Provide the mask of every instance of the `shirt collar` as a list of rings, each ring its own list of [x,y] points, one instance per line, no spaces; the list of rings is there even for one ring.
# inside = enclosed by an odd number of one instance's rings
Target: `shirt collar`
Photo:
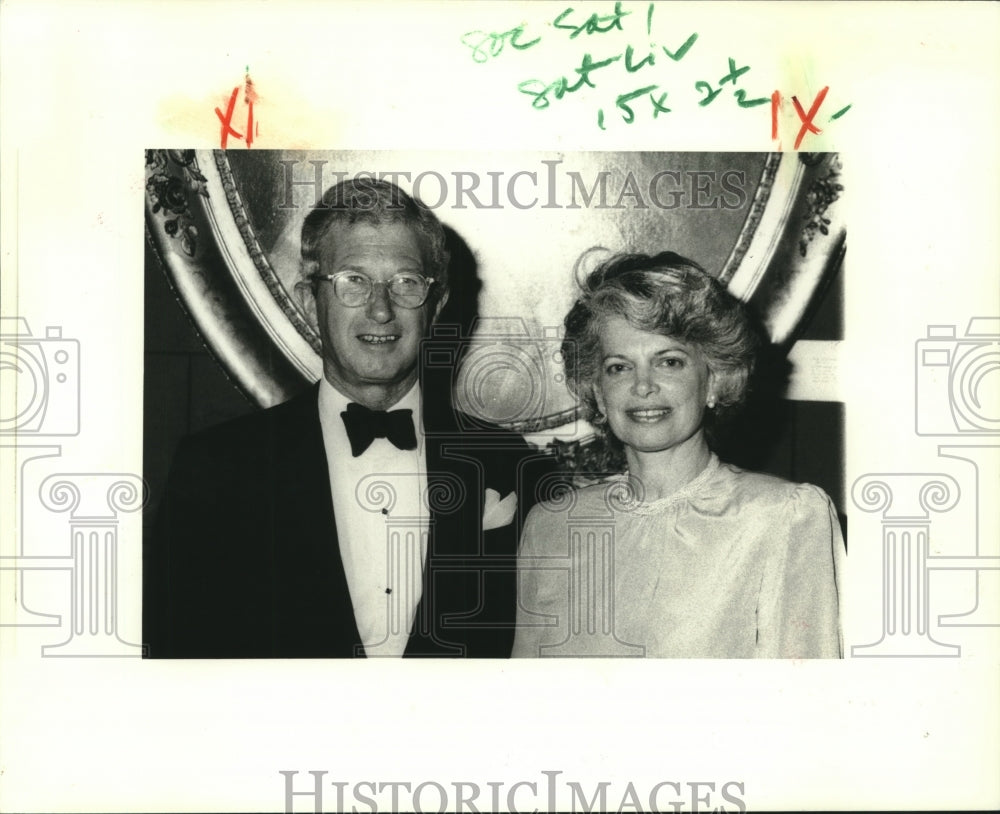
[[[341,412],[345,411],[347,406],[352,400],[334,387],[326,378],[322,377],[320,381],[319,398],[319,414],[339,418]],[[422,436],[423,429],[421,395],[418,382],[396,403],[388,410],[410,409],[413,413],[414,424],[418,437]]]

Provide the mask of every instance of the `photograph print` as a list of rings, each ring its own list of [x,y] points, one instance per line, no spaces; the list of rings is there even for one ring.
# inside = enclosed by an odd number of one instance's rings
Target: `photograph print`
[[[143,640],[148,658],[559,657],[842,658],[841,587],[845,556],[844,406],[834,360],[844,332],[842,274],[846,243],[841,156],[830,153],[232,151],[146,150],[146,222],[144,472],[150,491],[143,536]]]

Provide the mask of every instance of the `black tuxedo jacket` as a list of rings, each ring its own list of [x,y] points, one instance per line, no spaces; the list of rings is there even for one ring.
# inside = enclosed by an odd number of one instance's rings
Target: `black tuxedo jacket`
[[[317,386],[285,403],[184,439],[177,451],[151,539],[146,542],[144,556],[143,639],[150,657],[351,657],[364,655],[339,549],[317,401]],[[423,410],[431,517],[422,597],[405,654],[411,656],[508,657],[512,648],[516,602],[516,553],[521,522],[534,501],[537,482],[551,473],[550,458],[531,449],[520,436],[476,421],[429,397],[425,388]],[[483,532],[484,493],[488,486],[503,495],[518,491],[518,514],[508,526]]]

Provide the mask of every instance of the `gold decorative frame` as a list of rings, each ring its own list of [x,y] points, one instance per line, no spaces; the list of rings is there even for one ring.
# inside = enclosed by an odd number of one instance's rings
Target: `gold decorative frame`
[[[267,246],[261,242],[253,215],[270,204],[256,199],[252,176],[234,165],[235,155],[226,151],[148,150],[147,155],[146,229],[149,239],[179,299],[206,344],[239,387],[262,407],[279,403],[321,375],[319,341],[289,294],[287,257],[282,278]],[[840,161],[838,154],[773,153],[769,154],[705,154],[753,167],[739,228],[724,235],[716,227],[723,213],[662,212],[663,219],[687,217],[712,239],[726,240],[727,257],[714,271],[730,290],[753,307],[776,344],[789,348],[841,261],[847,243],[841,198]],[[563,401],[554,410],[551,404],[533,404],[533,413],[509,418],[481,415],[525,432],[545,432],[573,420],[575,408]],[[491,319],[509,315],[484,313],[467,339],[473,349],[497,341],[488,328]],[[624,166],[639,160],[634,153],[587,155],[593,166]],[[565,289],[580,272],[578,257],[566,257],[565,268],[553,273],[554,284]],[[517,285],[494,267],[483,269],[486,285],[493,288]],[[628,213],[611,206],[607,215],[626,244]],[[663,154],[663,166],[697,161],[698,154]],[[477,235],[460,235],[477,255]],[[414,166],[431,166],[427,157],[413,156]],[[277,161],[278,156],[254,155],[257,162]],[[459,397],[459,405],[476,412],[476,405]],[[578,212],[566,212],[564,221],[571,225]],[[626,250],[636,248],[619,244],[601,249]],[[351,161],[342,153],[330,153],[334,160]],[[643,167],[658,165],[645,153]],[[449,211],[438,213],[447,226]],[[551,341],[531,334],[523,339]],[[463,358],[467,364],[476,356],[471,352]]]

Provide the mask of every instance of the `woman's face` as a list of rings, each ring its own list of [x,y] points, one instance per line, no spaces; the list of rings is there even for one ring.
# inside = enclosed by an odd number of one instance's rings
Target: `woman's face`
[[[614,316],[603,320],[600,336],[600,367],[595,383],[595,395],[599,409],[607,416],[610,429],[625,445],[641,452],[656,452],[676,447],[700,435],[703,415],[713,383],[713,377],[701,353],[695,347],[673,338],[633,328],[624,317]]]

